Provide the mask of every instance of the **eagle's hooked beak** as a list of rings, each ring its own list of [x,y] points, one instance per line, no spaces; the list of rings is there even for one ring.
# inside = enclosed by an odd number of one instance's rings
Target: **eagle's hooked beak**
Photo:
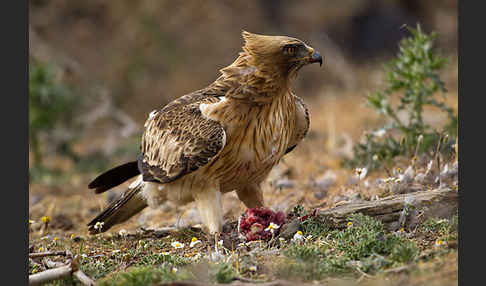
[[[322,61],[323,63],[322,57],[316,50],[312,55],[309,61],[311,63],[319,62],[320,64],[321,67],[322,65]]]
[[[319,52],[315,51],[312,47],[307,46],[308,56],[304,58],[307,63],[309,64],[319,62],[321,67],[323,62],[323,61],[322,57]]]
[[[315,63],[319,63],[319,66],[322,66],[322,58],[318,51],[314,51],[314,49],[310,47],[308,47],[309,52],[309,56],[307,58],[307,62],[310,64]]]
[[[319,62],[318,63],[322,66],[323,61],[322,57],[319,52],[315,51],[312,47],[306,46],[306,51],[303,51],[303,56],[293,61],[294,63],[298,63],[297,64],[293,66],[298,68],[295,70],[298,70],[304,66],[310,64]]]

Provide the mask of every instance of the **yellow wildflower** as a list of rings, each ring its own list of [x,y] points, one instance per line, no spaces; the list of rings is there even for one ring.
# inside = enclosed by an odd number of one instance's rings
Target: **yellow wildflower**
[[[293,237],[292,240],[292,241],[296,242],[294,241],[301,241],[303,239],[303,235],[302,230],[301,232],[300,230],[296,232]]]
[[[43,216],[41,219],[44,224],[48,224],[50,221],[51,220],[49,216]]]
[[[444,240],[440,239],[439,239],[437,241],[436,239],[435,246],[435,247],[439,247],[444,246],[448,243]]]
[[[190,244],[190,248],[192,248],[197,244],[202,242],[195,237],[192,237],[191,243]]]

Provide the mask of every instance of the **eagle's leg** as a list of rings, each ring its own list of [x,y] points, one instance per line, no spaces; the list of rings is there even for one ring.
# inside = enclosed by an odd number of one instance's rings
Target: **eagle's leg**
[[[245,205],[247,208],[264,207],[263,193],[261,188],[259,184],[251,184],[236,190],[238,197]]]
[[[221,194],[218,187],[211,187],[203,190],[194,194],[194,199],[196,203],[197,208],[206,231],[210,234],[215,234],[221,232],[223,223],[223,214],[222,207]]]

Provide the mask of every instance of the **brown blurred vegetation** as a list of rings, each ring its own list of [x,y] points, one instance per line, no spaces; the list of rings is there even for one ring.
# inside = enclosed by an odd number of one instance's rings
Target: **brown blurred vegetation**
[[[399,28],[404,24],[414,25],[419,21],[427,32],[434,30],[440,33],[439,44],[441,50],[454,55],[457,51],[457,0],[434,1],[405,0],[399,1],[363,1],[357,0],[335,1],[282,1],[278,0],[258,1],[104,1],[30,0],[30,56],[59,65],[64,73],[64,79],[77,86],[80,95],[95,99],[103,89],[114,100],[114,104],[133,116],[137,123],[142,123],[148,112],[183,94],[203,87],[218,77],[218,70],[232,62],[236,57],[242,43],[240,35],[242,29],[257,33],[290,35],[302,39],[320,51],[325,57],[325,70],[309,69],[303,71],[295,87],[298,94],[304,97],[312,97],[324,86],[358,89],[365,84],[355,74],[356,66],[374,63],[390,56],[395,52],[400,38],[406,34],[405,29]]]

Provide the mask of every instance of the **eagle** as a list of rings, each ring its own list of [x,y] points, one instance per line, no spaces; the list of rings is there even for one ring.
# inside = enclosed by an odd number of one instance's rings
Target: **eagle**
[[[155,208],[167,200],[179,205],[195,202],[205,233],[216,234],[222,231],[223,220],[221,194],[234,191],[247,208],[264,207],[264,202],[261,185],[271,170],[285,154],[290,153],[307,134],[310,122],[308,109],[303,100],[292,91],[291,82],[302,67],[312,63],[323,63],[321,55],[301,40],[292,37],[263,35],[242,31],[244,44],[239,55],[232,64],[220,70],[221,75],[207,87],[185,95],[150,113],[144,125],[144,132],[141,139],[140,152],[135,160],[109,170],[95,178],[88,186],[99,194],[137,176],[126,191],[88,224],[90,234],[107,231],[114,225],[124,222],[148,206]]]

